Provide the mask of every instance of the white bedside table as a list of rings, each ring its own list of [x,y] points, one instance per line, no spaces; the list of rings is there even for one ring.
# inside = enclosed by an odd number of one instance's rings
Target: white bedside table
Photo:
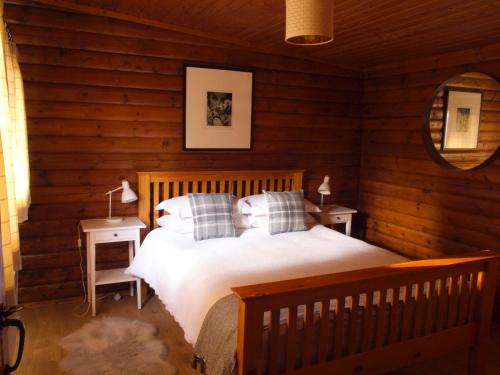
[[[84,233],[86,233],[87,251],[87,277],[88,299],[91,303],[92,307],[92,316],[96,316],[96,285],[100,285],[126,282],[130,282],[130,290],[132,297],[134,293],[134,282],[136,283],[137,289],[137,295],[138,309],[141,309],[141,279],[125,274],[124,272],[126,268],[120,268],[97,271],[95,270],[96,256],[96,244],[120,242],[125,241],[129,243],[129,263],[132,262],[135,252],[138,251],[140,244],[140,229],[146,227],[142,221],[135,217],[126,217],[123,221],[117,222],[108,222],[104,219],[93,219],[80,221],[80,225]]]
[[[322,212],[313,214],[318,221],[323,225],[332,225],[342,223],[344,223],[346,228],[344,233],[348,236],[351,236],[352,215],[358,212],[357,210],[337,205],[324,205],[320,207]]]

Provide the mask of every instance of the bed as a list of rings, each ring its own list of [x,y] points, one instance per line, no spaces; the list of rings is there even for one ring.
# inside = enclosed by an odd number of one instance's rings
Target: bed
[[[319,225],[306,232],[287,233],[271,236],[257,229],[247,229],[236,239],[225,238],[199,242],[171,232],[164,228],[156,229],[156,218],[163,213],[152,209],[161,200],[191,192],[232,192],[239,197],[257,193],[264,189],[277,191],[294,190],[302,187],[302,170],[257,171],[139,172],[139,215],[150,231],[129,270],[149,283],[185,331],[186,340],[193,344],[196,340],[205,316],[212,305],[232,291],[238,300],[237,346],[237,374],[285,373],[296,374],[364,374],[381,373],[449,352],[467,348],[470,353],[470,374],[481,372],[481,354],[489,333],[493,303],[498,256],[488,251],[452,258],[410,261],[394,253],[343,235]],[[346,305],[355,323],[364,329],[354,329],[354,323],[344,324]],[[296,336],[300,333],[302,344],[298,345]],[[397,300],[399,309],[391,308]],[[286,335],[282,334],[283,323],[286,327]],[[283,321],[283,311],[289,312]],[[331,331],[332,321],[337,329]]]

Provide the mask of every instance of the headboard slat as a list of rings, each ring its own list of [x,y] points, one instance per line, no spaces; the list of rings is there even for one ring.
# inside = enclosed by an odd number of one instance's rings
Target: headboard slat
[[[153,208],[157,205],[156,204],[160,202],[159,192],[160,184],[159,182],[155,182],[154,184],[153,182]],[[157,224],[156,220],[159,216],[159,212],[158,211],[153,209],[153,218],[154,218],[153,223],[154,228],[157,228],[158,224]]]
[[[183,172],[179,171],[167,172],[138,172],[139,210],[139,217],[146,225],[149,231],[156,225],[155,219],[159,216],[153,209],[161,200],[186,194],[190,192],[233,192],[238,198],[260,192],[259,190],[267,189],[276,191],[295,190],[302,188],[303,170],[251,170],[249,171],[189,171]],[[163,194],[159,193],[161,189]]]

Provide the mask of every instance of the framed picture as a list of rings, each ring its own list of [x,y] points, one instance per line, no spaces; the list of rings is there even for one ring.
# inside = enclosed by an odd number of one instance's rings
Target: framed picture
[[[475,90],[470,90],[451,88],[445,89],[444,133],[443,150],[464,149],[468,149],[472,150],[477,148],[479,133],[479,129],[481,114],[482,92]]]
[[[213,150],[252,150],[252,120],[254,75],[253,71],[249,70],[193,65],[184,65],[184,118],[183,131],[184,141],[183,146],[185,150],[198,150],[202,151]]]

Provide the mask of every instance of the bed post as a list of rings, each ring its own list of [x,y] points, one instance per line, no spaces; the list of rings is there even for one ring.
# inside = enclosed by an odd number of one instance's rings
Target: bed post
[[[151,200],[150,193],[150,181],[151,181],[149,173],[144,173],[138,172],[138,184],[139,202],[138,213],[140,220],[146,224],[146,232],[149,232],[151,229],[150,214],[150,204]]]
[[[150,204],[151,200],[150,191],[150,183],[151,179],[149,173],[144,173],[138,172],[138,190],[139,196],[138,203],[139,201],[138,213],[139,219],[146,224],[146,229],[141,231],[141,243],[147,233],[151,230],[150,213],[151,215],[150,208],[151,210]],[[148,285],[145,281],[141,279],[141,291],[142,299],[141,304],[143,307],[148,299],[148,294],[149,290]]]
[[[480,375],[484,374],[484,365],[485,361],[484,356],[485,348],[488,344],[490,333],[493,309],[495,297],[496,278],[499,263],[497,259],[487,260],[480,286],[480,298],[479,303],[476,309],[478,326],[478,330],[475,345],[469,349],[469,362],[468,375]]]
[[[262,361],[263,319],[262,310],[258,306],[258,300],[253,299],[245,300],[239,298],[237,344],[237,375],[262,374]]]

